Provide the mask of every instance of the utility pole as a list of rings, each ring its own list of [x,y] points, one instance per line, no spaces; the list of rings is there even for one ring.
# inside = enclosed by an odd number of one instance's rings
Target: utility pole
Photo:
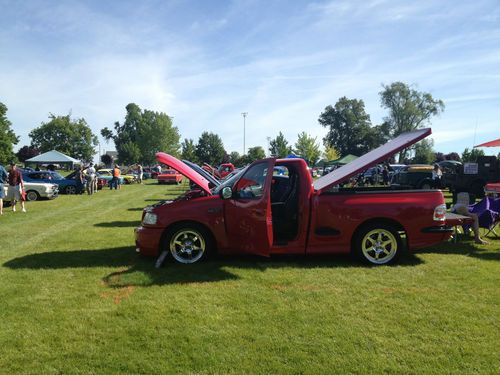
[[[245,139],[246,133],[246,117],[248,114],[248,112],[243,112],[240,114],[242,114],[244,122],[243,137],[243,155],[246,155]]]

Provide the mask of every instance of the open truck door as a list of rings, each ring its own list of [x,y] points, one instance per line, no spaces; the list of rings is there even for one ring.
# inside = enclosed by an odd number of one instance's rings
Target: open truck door
[[[224,200],[224,213],[226,230],[229,243],[233,244],[235,250],[247,253],[265,256],[269,256],[270,250],[273,243],[273,237],[272,216],[270,195],[275,159],[264,159],[256,162],[249,166],[238,181],[232,186],[232,197]]]

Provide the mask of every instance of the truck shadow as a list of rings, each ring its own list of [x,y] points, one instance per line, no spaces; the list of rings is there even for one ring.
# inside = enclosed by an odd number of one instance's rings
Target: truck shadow
[[[140,220],[133,220],[131,221],[118,221],[106,222],[98,223],[94,224],[94,226],[99,227],[107,227],[105,228],[114,227],[136,227],[140,225]]]
[[[120,288],[130,286],[144,286],[214,282],[240,279],[238,273],[230,270],[249,269],[264,271],[269,269],[292,268],[300,269],[327,268],[335,269],[356,268],[371,268],[360,263],[345,255],[325,256],[283,256],[268,258],[253,256],[220,256],[199,264],[189,265],[178,264],[167,261],[165,265],[157,270],[154,266],[156,259],[143,257],[136,253],[134,247],[121,247],[93,250],[54,251],[27,255],[9,260],[2,265],[11,269],[25,269],[38,270],[76,268],[119,268],[103,277],[103,281],[111,288]],[[424,261],[413,255],[408,255],[401,258],[394,267],[409,266],[417,266]]]

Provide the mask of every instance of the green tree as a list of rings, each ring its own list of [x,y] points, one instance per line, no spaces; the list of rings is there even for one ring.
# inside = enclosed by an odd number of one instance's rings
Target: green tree
[[[245,155],[246,157],[246,162],[245,164],[254,162],[254,161],[258,160],[263,159],[266,157],[265,150],[260,146],[256,146],[248,149],[247,155]]]
[[[126,107],[126,115],[123,123],[115,122],[114,127],[114,132],[106,127],[101,130],[101,135],[107,140],[113,139],[121,163],[130,164],[138,162],[145,164],[151,164],[155,162],[155,156],[156,152],[161,151],[177,156],[179,155],[180,143],[180,137],[178,128],[173,126],[171,119],[168,115],[162,112],[158,112],[147,110],[142,111],[140,107],[134,103],[129,103]]]
[[[330,161],[339,159],[340,158],[340,154],[338,152],[334,147],[330,146],[326,146],[324,151],[323,154],[323,158],[327,160],[325,161]]]
[[[370,116],[365,112],[364,101],[342,97],[337,102],[334,107],[330,105],[326,107],[319,117],[318,122],[324,127],[329,129],[327,134],[323,140],[325,147],[333,147],[342,155],[353,154],[359,156],[378,146],[377,142],[377,137],[370,125],[371,125]]]
[[[98,145],[98,139],[86,122],[84,118],[76,119],[71,119],[70,114],[63,116],[57,116],[51,113],[49,116],[50,121],[43,123],[29,133],[31,140],[31,146],[36,148],[42,153],[52,150],[56,150],[82,161],[87,162],[91,162],[95,153],[94,147]]]
[[[19,161],[24,162],[27,160],[40,154],[40,151],[36,148],[29,146],[24,146],[20,148],[16,154],[17,157]]]
[[[8,119],[6,115],[8,108],[4,104],[0,102],[0,164],[7,165],[10,161],[14,161],[16,158],[13,150],[13,146],[19,142],[19,139],[11,128],[11,123]]]
[[[280,131],[278,135],[275,139],[270,140],[270,145],[269,150],[271,154],[272,155],[278,158],[283,158],[290,154],[292,152],[292,148],[288,144],[288,142],[282,132]]]
[[[389,113],[384,120],[389,126],[390,137],[395,137],[402,133],[412,131],[422,127],[429,122],[432,117],[438,115],[444,111],[445,106],[443,101],[434,99],[430,93],[420,92],[411,86],[401,82],[395,82],[389,85],[382,85],[383,89],[380,93],[382,107],[388,109]],[[401,161],[405,159],[409,149],[400,152],[399,159]]]
[[[416,143],[414,148],[415,152],[414,158],[412,159],[412,163],[417,164],[432,164],[435,160],[435,152],[433,148],[434,143],[432,139],[424,139]]]
[[[137,143],[140,153],[140,159],[136,159],[134,162],[141,159],[143,163],[151,164],[156,161],[155,153],[161,151],[174,156],[179,156],[180,144],[180,135],[177,127],[172,126],[171,119],[166,113],[143,110],[138,135]]]
[[[217,134],[206,132],[203,132],[198,141],[196,148],[196,154],[200,162],[205,162],[211,165],[216,166],[220,164],[224,158],[226,154],[221,138]]]
[[[294,150],[296,154],[306,160],[312,166],[316,164],[320,157],[321,153],[319,144],[317,142],[317,138],[309,136],[306,132],[301,132],[303,133],[298,134],[298,139],[295,144],[295,148]]]
[[[189,139],[185,138],[181,145],[182,152],[181,150],[181,155],[182,159],[184,159],[190,161],[194,163],[199,163],[198,158],[196,154],[196,145],[193,140],[194,139]]]
[[[242,160],[241,162],[241,157],[239,153],[236,151],[234,151],[229,154],[229,162],[233,164],[238,167],[241,167],[243,164]]]
[[[462,154],[462,162],[476,162],[479,156],[483,156],[485,155],[483,150],[478,148],[472,148],[472,150],[468,150],[470,149],[466,147]]]

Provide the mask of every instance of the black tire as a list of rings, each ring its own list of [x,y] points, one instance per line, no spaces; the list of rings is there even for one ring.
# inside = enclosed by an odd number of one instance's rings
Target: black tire
[[[26,200],[29,201],[35,201],[40,199],[40,197],[39,193],[33,190],[28,190],[26,193]]]
[[[76,188],[76,187],[72,185],[68,185],[64,190],[64,193],[67,194],[76,194],[77,189]]]
[[[361,227],[357,232],[354,239],[353,248],[353,253],[358,259],[364,263],[372,265],[386,265],[395,262],[400,256],[403,251],[403,243],[397,230],[392,225],[384,223],[372,223]]]
[[[172,260],[177,263],[188,264],[200,263],[210,256],[214,247],[212,236],[204,227],[195,223],[182,223],[169,228],[161,244],[160,254],[167,250],[168,254],[167,258]]]
[[[419,183],[419,189],[428,190],[432,188],[433,187],[433,183],[431,181],[427,180],[423,180],[423,181]]]

